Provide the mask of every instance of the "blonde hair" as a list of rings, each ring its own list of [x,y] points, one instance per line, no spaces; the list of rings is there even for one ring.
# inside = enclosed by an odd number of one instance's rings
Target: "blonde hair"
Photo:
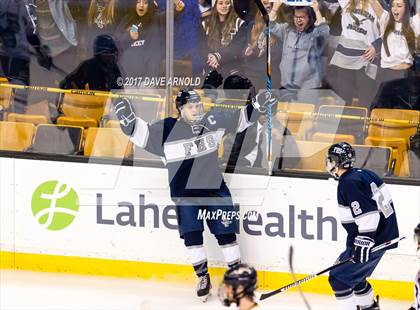
[[[104,10],[102,17],[103,17],[103,21],[105,25],[112,24],[114,23],[115,13],[116,0],[109,0]],[[97,0],[91,0],[91,1],[88,12],[88,25],[92,25],[95,21],[96,16],[97,12]]]
[[[346,11],[350,13],[353,13],[358,5],[360,4],[358,3],[362,3],[362,10],[367,10],[369,5],[369,0],[350,0],[346,8]]]

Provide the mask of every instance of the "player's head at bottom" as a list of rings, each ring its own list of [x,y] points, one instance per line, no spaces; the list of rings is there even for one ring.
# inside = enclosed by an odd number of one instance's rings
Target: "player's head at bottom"
[[[200,97],[196,91],[191,89],[185,90],[180,90],[176,98],[176,107],[182,118],[185,122],[191,125],[194,125],[200,122],[203,118],[205,113],[204,110],[204,106],[202,102]]]
[[[356,155],[354,149],[349,143],[345,142],[341,142],[332,145],[329,147],[326,159],[326,168],[327,172],[335,178],[338,178],[345,172],[349,169],[353,168],[356,159]]]
[[[229,307],[233,303],[239,306],[245,303],[255,304],[255,291],[257,287],[257,275],[256,270],[252,267],[246,264],[238,264],[225,272],[222,283],[219,288],[218,295],[220,300],[223,305]]]

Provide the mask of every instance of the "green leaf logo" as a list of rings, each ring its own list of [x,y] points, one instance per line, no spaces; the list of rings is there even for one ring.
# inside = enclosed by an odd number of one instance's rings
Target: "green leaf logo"
[[[64,229],[72,223],[78,212],[79,208],[79,199],[77,193],[69,186],[59,181],[52,180],[43,183],[37,187],[32,196],[31,205],[33,214],[39,224],[40,224],[45,228],[52,231],[56,231]]]

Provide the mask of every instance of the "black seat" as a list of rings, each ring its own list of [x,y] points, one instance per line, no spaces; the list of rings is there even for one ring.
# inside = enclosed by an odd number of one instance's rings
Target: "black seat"
[[[388,174],[390,165],[390,161],[392,149],[389,147],[365,146],[361,145],[352,145],[356,153],[356,158],[355,167],[360,168],[365,168],[373,171],[380,176],[384,176]]]
[[[75,155],[80,153],[82,144],[83,131],[83,127],[60,125],[44,124],[37,127],[33,143],[27,151],[31,152],[64,155]]]

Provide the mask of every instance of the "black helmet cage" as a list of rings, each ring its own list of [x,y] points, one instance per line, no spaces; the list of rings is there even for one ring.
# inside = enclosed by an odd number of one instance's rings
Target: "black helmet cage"
[[[239,264],[226,272],[224,276],[223,283],[224,285],[228,285],[232,287],[233,295],[233,300],[229,300],[226,296],[222,301],[225,306],[230,306],[231,303],[234,302],[239,306],[240,299],[246,296],[252,298],[254,297],[254,293],[257,287],[257,274],[254,268],[246,264]],[[244,289],[240,292],[237,291],[240,286]]]

